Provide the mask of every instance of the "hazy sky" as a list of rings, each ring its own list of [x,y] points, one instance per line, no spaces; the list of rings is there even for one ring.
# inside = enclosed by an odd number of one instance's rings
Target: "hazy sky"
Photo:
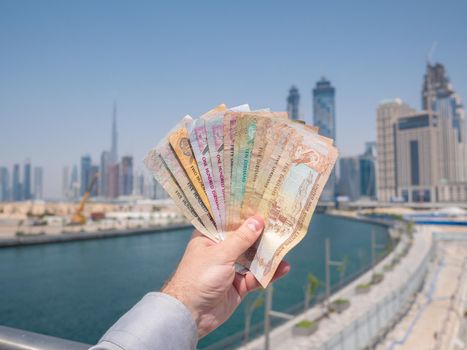
[[[196,116],[222,102],[232,105],[248,103],[254,108],[268,107],[283,111],[289,87],[294,83],[301,93],[301,114],[306,121],[311,122],[311,88],[322,75],[327,76],[336,88],[337,118],[337,142],[343,156],[361,153],[365,141],[375,139],[375,110],[380,100],[399,97],[420,109],[420,93],[426,55],[434,40],[439,43],[432,60],[445,64],[454,86],[463,98],[467,100],[467,1],[331,1],[218,1],[73,1],[0,1],[0,164],[10,167],[15,162],[23,163],[26,158],[45,168],[45,194],[52,197],[60,194],[62,166],[78,163],[81,155],[89,153],[97,163],[100,151],[110,147],[110,125],[113,100],[118,100],[119,155],[133,154],[137,168],[141,168],[143,155],[186,113]]]

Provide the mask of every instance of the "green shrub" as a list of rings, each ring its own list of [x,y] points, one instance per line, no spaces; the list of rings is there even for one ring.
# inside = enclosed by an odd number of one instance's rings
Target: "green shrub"
[[[296,324],[296,327],[301,328],[310,328],[316,324],[316,321],[306,320],[302,320]]]

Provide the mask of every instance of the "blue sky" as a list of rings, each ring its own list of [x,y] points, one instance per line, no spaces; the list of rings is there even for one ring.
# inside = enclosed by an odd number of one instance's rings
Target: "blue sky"
[[[301,112],[304,119],[311,123],[311,88],[322,75],[330,79],[337,91],[337,143],[343,155],[357,154],[362,151],[364,142],[375,138],[375,110],[381,100],[398,96],[418,109],[426,54],[434,40],[439,42],[433,60],[445,64],[454,86],[463,98],[467,99],[467,1],[311,1],[104,1],[42,1],[0,0],[0,165],[11,165],[31,157],[33,165],[45,166],[45,191],[48,196],[60,195],[61,166],[78,163],[81,154],[90,153],[96,162],[101,151],[110,146],[110,123],[113,100],[118,100],[120,155],[132,153],[138,168],[145,153],[186,113],[196,116],[222,102],[232,105],[248,103],[255,108],[268,106],[275,110],[284,110],[288,89],[294,83],[301,93]]]

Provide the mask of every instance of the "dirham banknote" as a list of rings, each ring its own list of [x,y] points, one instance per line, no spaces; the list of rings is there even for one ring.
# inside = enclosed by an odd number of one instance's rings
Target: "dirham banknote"
[[[264,286],[270,282],[279,263],[290,250],[301,241],[307,232],[309,224],[319,198],[337,158],[337,150],[329,144],[328,140],[316,134],[310,134],[304,137],[298,133],[293,133],[290,141],[292,161],[288,162],[264,193],[259,206],[261,214],[265,217],[265,229],[257,245],[249,250],[246,255],[247,259],[251,260],[250,264],[241,261],[242,265],[247,266],[259,282]]]
[[[263,286],[267,286],[284,256],[304,237],[321,193],[337,158],[337,150],[333,145],[333,141],[318,135],[318,129],[305,123],[289,120],[286,113],[271,112],[267,110],[249,111],[247,104],[229,110],[225,105],[220,105],[195,120],[188,116],[182,119],[156,147],[148,153],[144,163],[168,193],[192,225],[203,234],[217,242],[232,234],[250,215],[259,214],[266,220],[264,232],[256,244],[240,257],[238,263],[248,268]]]

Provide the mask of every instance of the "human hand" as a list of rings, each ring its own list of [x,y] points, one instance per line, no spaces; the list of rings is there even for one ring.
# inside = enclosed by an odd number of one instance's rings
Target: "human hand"
[[[260,287],[259,281],[248,271],[244,276],[235,272],[235,261],[250,247],[254,244],[259,237],[264,227],[264,221],[261,217],[256,215],[248,219],[235,231],[228,234],[226,239],[219,243],[215,243],[197,231],[194,232],[181,261],[174,275],[163,288],[162,292],[177,298],[190,310],[197,325],[199,338],[205,336],[227,320],[246,295],[251,291]],[[283,260],[276,271],[274,279],[280,278],[289,272],[291,266]]]

